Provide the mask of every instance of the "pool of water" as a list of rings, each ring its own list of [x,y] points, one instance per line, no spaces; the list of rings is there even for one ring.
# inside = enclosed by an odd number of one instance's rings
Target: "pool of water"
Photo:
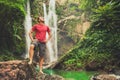
[[[46,69],[42,70],[44,71],[44,73],[52,75],[55,74],[59,75],[65,78],[65,80],[90,80],[90,77],[96,73],[94,72],[80,71],[70,71],[58,70]]]

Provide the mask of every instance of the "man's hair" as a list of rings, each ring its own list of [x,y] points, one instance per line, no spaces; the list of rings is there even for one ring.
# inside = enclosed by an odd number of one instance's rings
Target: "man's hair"
[[[39,21],[44,22],[44,18],[40,16],[37,18],[38,23]]]

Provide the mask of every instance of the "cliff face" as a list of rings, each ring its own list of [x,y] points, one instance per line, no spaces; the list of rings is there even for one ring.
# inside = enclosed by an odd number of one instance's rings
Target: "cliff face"
[[[64,0],[63,2],[58,0],[56,0],[57,4],[56,12],[58,16],[58,37],[59,35],[58,40],[59,52],[60,54],[65,53],[66,53],[66,51],[70,50],[75,44],[76,46],[76,43],[80,41],[80,40],[83,36],[87,30],[90,26],[91,21],[90,23],[89,18],[89,14],[79,8],[80,3],[79,0]]]

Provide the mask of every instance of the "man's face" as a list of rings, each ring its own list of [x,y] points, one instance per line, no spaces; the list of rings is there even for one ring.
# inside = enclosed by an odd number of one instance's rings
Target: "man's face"
[[[39,22],[44,22],[44,18],[43,17],[39,17],[39,21],[38,19]]]

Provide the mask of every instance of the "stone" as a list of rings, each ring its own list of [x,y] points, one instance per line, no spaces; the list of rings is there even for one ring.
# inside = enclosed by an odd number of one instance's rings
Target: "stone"
[[[120,80],[120,76],[119,75],[111,74],[98,74],[100,75],[96,75],[92,76],[90,80]]]
[[[27,61],[23,60],[12,60],[14,61],[10,61],[0,62],[0,80],[64,80],[64,78],[58,75],[54,75],[42,74],[38,73],[35,68],[37,66],[35,64],[29,65]]]

